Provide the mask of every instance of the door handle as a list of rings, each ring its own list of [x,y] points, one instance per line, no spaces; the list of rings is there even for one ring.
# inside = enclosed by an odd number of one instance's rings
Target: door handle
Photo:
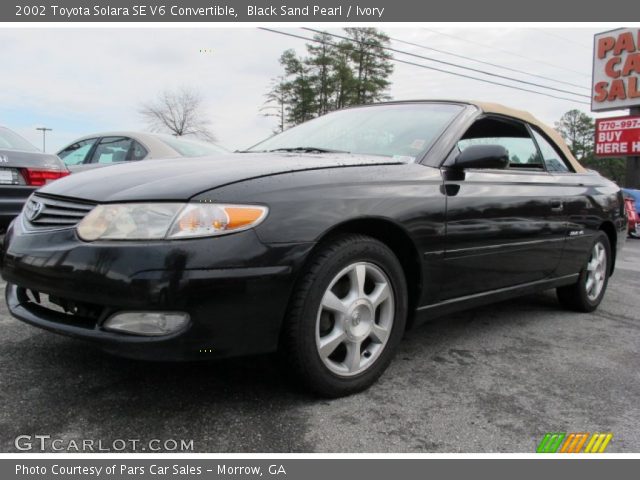
[[[562,200],[556,199],[550,201],[551,211],[558,212],[563,210],[563,204]]]

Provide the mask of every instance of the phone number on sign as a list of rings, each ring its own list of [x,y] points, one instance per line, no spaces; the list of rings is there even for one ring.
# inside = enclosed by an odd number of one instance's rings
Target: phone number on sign
[[[598,130],[603,131],[620,130],[636,128],[640,128],[640,117],[635,119],[614,120],[608,121],[602,121],[598,123]]]

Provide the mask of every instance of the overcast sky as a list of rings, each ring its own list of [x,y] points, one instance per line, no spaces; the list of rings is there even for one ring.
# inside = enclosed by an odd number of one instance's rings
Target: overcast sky
[[[271,79],[282,72],[277,58],[288,47],[304,52],[304,41],[251,28],[217,28],[177,29],[122,28],[16,29],[0,29],[0,123],[16,131],[41,148],[41,134],[34,129],[40,125],[54,129],[47,135],[47,151],[56,151],[76,138],[89,133],[110,130],[145,130],[146,126],[137,113],[140,102],[153,99],[161,90],[187,86],[199,89],[205,96],[206,108],[219,143],[231,149],[247,147],[269,135],[276,120],[260,116],[259,111]],[[609,29],[451,28],[384,28],[393,37],[589,88],[590,82],[593,33]],[[578,108],[588,113],[590,106],[514,90],[407,65],[395,63],[390,94],[393,99],[440,98],[474,99],[497,102],[528,111],[551,124],[569,109]],[[503,70],[411,46],[394,42],[393,47],[403,50],[589,95],[588,90]],[[409,61],[450,69],[428,61],[396,55]],[[289,32],[307,36],[312,34],[299,29],[285,29]],[[470,75],[492,79],[475,73],[465,72]]]

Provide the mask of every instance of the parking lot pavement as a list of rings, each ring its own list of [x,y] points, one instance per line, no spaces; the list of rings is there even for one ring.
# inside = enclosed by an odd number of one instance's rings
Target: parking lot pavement
[[[344,399],[318,400],[292,388],[281,376],[270,356],[211,363],[168,364],[135,362],[108,356],[83,343],[35,329],[9,317],[3,302],[0,312],[0,451],[15,451],[14,438],[19,435],[47,435],[65,440],[101,439],[106,446],[115,439],[193,439],[195,451],[218,452],[533,452],[545,432],[614,432],[609,452],[640,452],[640,240],[628,240],[602,306],[594,314],[578,314],[561,310],[552,291],[441,318],[408,333],[393,364],[379,382],[367,392]]]

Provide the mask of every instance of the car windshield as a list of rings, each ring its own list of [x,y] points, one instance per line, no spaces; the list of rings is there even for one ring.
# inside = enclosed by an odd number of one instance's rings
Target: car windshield
[[[158,135],[159,140],[166,144],[171,148],[178,152],[181,156],[188,157],[196,157],[228,153],[228,151],[221,147],[215,144],[175,137],[170,135]]]
[[[272,137],[252,147],[249,152],[279,151],[320,152],[342,152],[388,156],[412,162],[423,155],[449,123],[464,108],[460,105],[439,103],[415,103],[413,104],[393,104],[354,108],[333,112],[297,126]]]
[[[38,152],[39,150],[26,140],[14,132],[5,127],[0,127],[0,149],[4,149],[24,151],[33,152]]]

